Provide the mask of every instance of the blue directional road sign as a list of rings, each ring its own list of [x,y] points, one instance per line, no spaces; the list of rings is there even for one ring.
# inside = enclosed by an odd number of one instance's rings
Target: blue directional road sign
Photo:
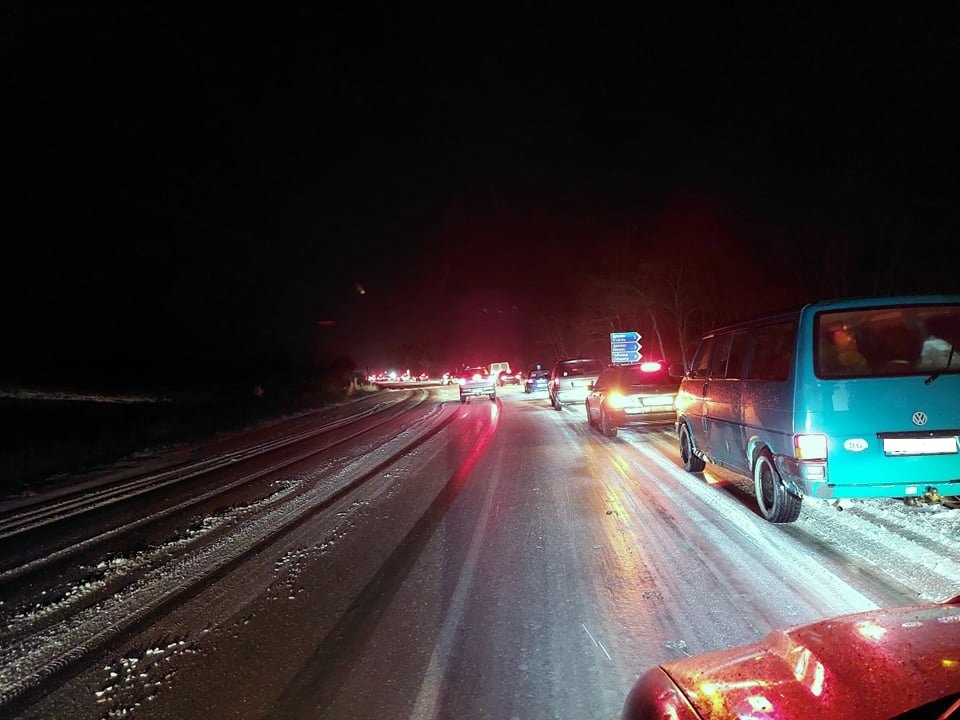
[[[636,332],[620,332],[610,334],[611,354],[611,362],[616,363],[638,362],[642,356],[640,352],[641,345],[639,342],[641,335]]]

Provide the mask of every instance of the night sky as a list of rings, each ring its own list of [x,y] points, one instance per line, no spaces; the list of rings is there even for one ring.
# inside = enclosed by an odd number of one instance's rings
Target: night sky
[[[353,9],[318,3],[203,9],[133,4],[6,2],[0,29],[5,104],[3,334],[0,384],[109,384],[145,387],[292,373],[347,358],[363,369],[420,361],[436,370],[462,362],[553,360],[548,327],[565,313],[588,308],[605,274],[708,267],[720,274],[706,281],[733,315],[832,294],[960,291],[960,151],[958,135],[960,48],[956,7],[838,8],[701,9],[682,4],[632,4],[632,10],[551,9],[516,2],[507,8],[355,4]]]

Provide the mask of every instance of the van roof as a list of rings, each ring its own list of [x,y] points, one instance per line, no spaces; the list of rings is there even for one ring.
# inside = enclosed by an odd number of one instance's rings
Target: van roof
[[[847,309],[861,307],[877,307],[932,304],[949,304],[960,303],[960,295],[954,294],[937,294],[935,295],[911,295],[860,297],[827,299],[808,304],[804,309],[810,308],[815,310],[832,309]]]
[[[796,318],[800,315],[802,309],[798,308],[790,311],[782,311],[758,315],[750,318],[725,325],[713,328],[708,331],[703,333],[705,337],[716,333],[749,327],[761,324],[773,323]]]
[[[933,304],[960,304],[960,294],[932,294],[930,295],[913,295],[858,297],[825,299],[810,303],[795,309],[770,312],[708,330],[703,335],[708,336],[716,333],[745,328],[760,324],[774,323],[797,318],[801,313],[818,312],[826,310],[839,310],[866,307],[879,307]]]

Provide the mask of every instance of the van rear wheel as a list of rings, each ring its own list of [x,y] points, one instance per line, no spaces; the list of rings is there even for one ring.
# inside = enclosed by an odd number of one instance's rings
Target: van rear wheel
[[[754,466],[754,478],[757,503],[762,516],[771,523],[792,523],[799,517],[802,499],[790,493],[783,484],[779,474],[769,454],[764,451],[757,459]]]
[[[687,426],[683,424],[680,430],[680,456],[685,470],[689,472],[700,472],[704,470],[705,466],[705,462],[699,457],[695,455]]]

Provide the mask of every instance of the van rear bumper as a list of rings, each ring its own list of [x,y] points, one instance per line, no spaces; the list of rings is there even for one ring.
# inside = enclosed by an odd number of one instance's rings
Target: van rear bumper
[[[818,468],[822,468],[825,473],[826,463],[802,462],[792,457],[778,456],[776,464],[784,482],[791,491],[804,496],[824,499],[835,498],[899,498],[920,497],[933,492],[941,496],[960,496],[960,477],[935,481],[856,483],[839,484],[811,477],[819,473]]]

